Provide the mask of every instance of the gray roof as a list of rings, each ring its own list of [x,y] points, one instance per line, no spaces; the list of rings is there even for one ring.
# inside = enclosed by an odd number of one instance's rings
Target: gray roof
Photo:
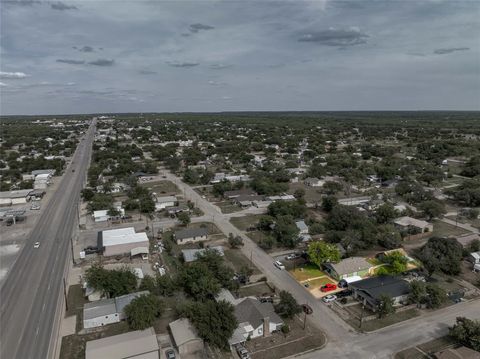
[[[364,259],[365,258],[359,257],[351,257],[342,260],[338,263],[328,263],[327,265],[331,267],[337,274],[342,275],[348,274],[359,271],[366,270],[373,266]]]
[[[19,198],[26,197],[34,190],[32,189],[26,189],[22,190],[4,191],[0,192],[0,198],[6,198],[4,199],[13,198]]]
[[[200,237],[208,235],[208,230],[209,229],[200,227],[201,228],[189,228],[177,231],[174,233],[175,239],[183,239],[196,237]]]
[[[196,260],[197,260],[198,256],[203,254],[207,249],[216,251],[220,256],[224,256],[224,250],[222,246],[212,246],[212,247],[200,249],[183,249],[182,252],[185,262],[192,262]]]
[[[280,324],[283,323],[282,319],[275,313],[273,305],[270,303],[262,303],[256,299],[251,298],[247,298],[235,306],[235,316],[239,323],[249,323],[254,328],[258,328],[263,322],[264,318],[268,317],[271,322]]]
[[[86,342],[85,359],[119,359],[136,357],[138,356],[142,358],[158,358],[158,354],[159,346],[154,329],[151,327],[145,330],[129,332],[100,339],[90,341]]]
[[[410,287],[409,283],[402,279],[397,277],[389,276],[380,276],[378,277],[373,277],[354,282],[349,284],[349,287],[353,289],[362,291],[370,297],[373,303],[377,303],[382,295],[387,295],[392,298],[393,298],[409,294],[410,292]]]
[[[105,299],[84,304],[83,315],[83,320],[87,320],[117,313],[114,297],[110,299]]]
[[[128,294],[121,296],[115,298],[116,309],[118,313],[123,312],[124,308],[129,304],[135,299],[143,295],[147,295],[151,293],[148,291],[139,291],[141,292],[137,292]]]
[[[43,174],[50,174],[54,175],[55,174],[55,170],[53,169],[43,169],[41,170],[35,170],[31,171],[31,174],[35,176]]]
[[[256,195],[256,192],[251,189],[247,188],[241,188],[243,189],[229,191],[225,191],[224,193],[224,197],[230,198],[231,197],[237,197],[241,195]]]
[[[134,299],[142,295],[147,295],[151,292],[147,291],[142,291],[140,292],[132,293],[121,296],[115,298],[105,299],[84,304],[83,316],[85,320],[96,318],[117,313],[121,313],[125,307]]]
[[[178,347],[193,340],[202,340],[198,335],[196,330],[190,321],[186,318],[181,318],[173,322],[169,323],[169,326],[176,346]]]
[[[307,227],[306,223],[302,220],[295,222],[296,227],[301,231],[308,230],[308,225]]]

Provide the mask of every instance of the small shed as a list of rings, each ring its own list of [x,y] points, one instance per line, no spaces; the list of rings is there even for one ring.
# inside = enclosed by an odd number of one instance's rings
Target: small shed
[[[180,355],[190,355],[196,352],[203,350],[204,346],[204,342],[198,335],[196,330],[188,319],[184,318],[181,318],[169,324],[170,331],[175,345]]]

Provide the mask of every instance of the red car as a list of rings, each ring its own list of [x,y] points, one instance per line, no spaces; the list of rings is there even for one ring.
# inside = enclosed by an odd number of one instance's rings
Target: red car
[[[337,289],[337,286],[336,285],[331,283],[328,283],[326,284],[319,289],[323,292],[327,292],[332,291]]]

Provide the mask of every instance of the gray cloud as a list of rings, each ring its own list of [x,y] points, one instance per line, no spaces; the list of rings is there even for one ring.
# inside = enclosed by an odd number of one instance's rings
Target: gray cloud
[[[3,3],[1,4],[16,6],[31,6],[35,4],[40,4],[40,1],[36,0],[8,0],[0,2]]]
[[[144,70],[139,70],[138,72],[143,75],[150,75],[157,74],[157,72],[156,71],[148,70],[142,69]]]
[[[337,29],[331,28],[327,30],[308,32],[303,33],[298,39],[299,42],[312,42],[328,46],[341,46],[341,47],[357,45],[366,43],[369,36],[365,33],[356,28],[344,29]]]
[[[221,70],[230,68],[234,65],[226,64],[218,63],[220,64],[212,64],[208,67],[211,69],[216,70]]]
[[[88,62],[88,64],[98,66],[102,66],[106,67],[109,66],[113,66],[114,64],[114,60],[104,59],[99,59],[94,61]]]
[[[73,5],[69,5],[59,1],[60,2],[53,3],[51,4],[51,8],[55,10],[63,11],[68,10],[75,10],[79,9],[77,7]]]
[[[446,48],[436,49],[432,52],[435,54],[439,55],[448,54],[458,51],[467,51],[471,49],[468,47],[460,47],[458,48]]]
[[[4,71],[0,72],[0,78],[5,79],[23,79],[30,76],[22,72],[2,72]]]
[[[211,30],[215,28],[212,26],[199,23],[195,23],[197,24],[191,24],[189,27],[189,31],[193,33],[197,33],[200,31],[207,30]]]
[[[65,59],[57,59],[56,62],[61,63],[77,65],[83,64],[86,62],[83,60]]]
[[[199,63],[197,62],[167,62],[168,65],[173,67],[182,68],[189,68],[194,67],[199,65]]]
[[[83,46],[83,47],[78,49],[78,51],[83,52],[94,52],[94,48],[90,46]]]

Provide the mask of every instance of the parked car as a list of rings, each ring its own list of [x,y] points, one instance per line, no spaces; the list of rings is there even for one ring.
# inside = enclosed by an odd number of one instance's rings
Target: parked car
[[[273,297],[269,296],[263,296],[258,298],[261,303],[273,303]]]
[[[32,203],[31,208],[31,210],[40,210],[40,204],[36,203]]]
[[[148,254],[144,253],[143,255],[142,253],[142,260],[148,260]]]
[[[165,351],[165,355],[167,359],[175,359],[176,357],[175,353],[173,349],[170,349]]]
[[[279,261],[275,261],[274,264],[274,266],[281,270],[285,270],[285,266]]]
[[[322,300],[323,302],[328,303],[335,301],[337,299],[336,295],[328,295],[322,298]]]
[[[290,254],[286,256],[285,259],[288,260],[292,260],[297,258],[296,254]]]
[[[86,255],[91,254],[97,253],[98,252],[98,248],[94,246],[89,246],[85,248],[84,251]]]
[[[319,289],[323,292],[327,292],[332,291],[337,289],[337,286],[335,284],[331,283],[328,283],[326,284]]]
[[[34,248],[36,248],[36,249],[40,247],[40,241],[39,243],[38,241],[34,243]]]
[[[250,359],[250,355],[247,349],[241,345],[236,348],[238,354],[241,359]]]
[[[313,309],[307,304],[302,304],[302,308],[304,312],[304,313],[308,314],[312,314],[313,313]]]
[[[353,292],[352,290],[342,290],[344,291],[337,292],[336,295],[338,298],[342,298],[350,296],[354,293]]]

